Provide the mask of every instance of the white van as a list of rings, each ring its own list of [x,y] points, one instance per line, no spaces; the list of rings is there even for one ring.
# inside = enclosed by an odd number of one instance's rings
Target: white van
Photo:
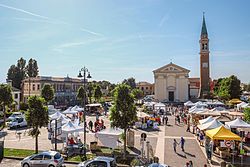
[[[15,128],[26,127],[27,125],[27,123],[24,117],[16,117],[12,119],[8,122],[7,121],[7,126],[10,128]]]

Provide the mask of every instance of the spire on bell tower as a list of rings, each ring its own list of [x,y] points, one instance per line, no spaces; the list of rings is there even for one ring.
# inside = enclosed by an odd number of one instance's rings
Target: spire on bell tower
[[[205,12],[203,12],[203,20],[202,24],[201,37],[207,37],[208,35],[205,21]]]

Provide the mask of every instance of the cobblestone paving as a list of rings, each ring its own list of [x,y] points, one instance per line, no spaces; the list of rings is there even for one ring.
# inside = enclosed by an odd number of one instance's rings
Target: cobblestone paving
[[[206,159],[197,142],[193,134],[188,132],[186,132],[186,127],[178,126],[179,125],[174,125],[174,117],[170,116],[169,119],[170,126],[166,127],[165,135],[166,133],[165,140],[165,148],[164,163],[172,167],[180,167],[184,166],[187,161],[192,160],[194,166],[197,167],[203,167],[203,165],[207,163]],[[181,136],[183,136],[185,140],[185,152],[181,151],[180,145],[177,145],[177,153],[174,152],[173,147],[173,140],[176,139],[179,143]]]

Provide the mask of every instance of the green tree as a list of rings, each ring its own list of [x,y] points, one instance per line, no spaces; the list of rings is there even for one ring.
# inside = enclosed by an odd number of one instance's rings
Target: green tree
[[[84,90],[83,86],[82,86],[78,89],[78,92],[77,92],[77,98],[81,101],[81,103],[83,103],[83,101],[86,94],[85,94],[86,92]],[[85,101],[86,102],[86,101]],[[86,104],[86,103],[85,104]]]
[[[21,84],[22,80],[26,77],[26,70],[25,66],[27,61],[22,58],[21,58],[17,61],[17,65],[15,66],[16,65],[11,65],[9,69],[8,68],[7,78],[8,80],[12,80],[12,83],[14,87],[19,89],[21,88]]]
[[[12,93],[12,89],[10,85],[4,84],[0,84],[0,105],[2,106],[3,110],[4,118],[4,122],[3,127],[5,127],[6,121],[6,107],[12,104],[13,100]]]
[[[28,66],[27,64],[26,69],[28,77],[37,77],[39,72],[37,62],[36,60],[31,58],[28,62]]]
[[[229,77],[229,92],[231,100],[233,98],[239,98],[241,94],[241,86],[240,88],[241,81],[235,76],[233,75]]]
[[[89,102],[92,103],[92,99],[94,87],[92,83],[88,83],[87,90],[88,88],[88,94]]]
[[[47,126],[48,124],[49,119],[48,114],[48,110],[46,106],[44,105],[45,103],[45,99],[41,97],[37,96],[30,96],[28,100],[29,109],[28,110],[26,113],[26,120],[28,124],[29,127],[31,127],[29,134],[30,135],[33,137],[35,137],[35,152],[38,153],[38,137],[40,133],[39,127],[40,128]]]
[[[125,84],[129,85],[132,89],[135,89],[136,87],[136,83],[134,78],[132,77],[131,77],[127,79],[124,79],[122,83]]]
[[[42,89],[41,94],[41,95],[45,100],[47,105],[51,100],[55,99],[54,98],[54,91],[53,87],[49,84],[45,84]]]
[[[244,111],[244,120],[249,123],[250,123],[250,108],[245,108]]]
[[[95,100],[99,102],[100,98],[101,100],[102,94],[101,87],[98,85],[97,84],[94,88],[94,96]]]
[[[227,78],[223,78],[219,83],[219,87],[217,91],[217,94],[221,99],[226,100],[232,99],[235,98],[239,98],[240,94],[241,94],[240,81],[236,76],[233,75]]]
[[[137,118],[136,109],[134,102],[134,98],[132,94],[130,93],[131,91],[129,86],[125,84],[119,84],[121,85],[117,85],[114,91],[114,104],[112,108],[111,107],[110,119],[112,128],[113,127],[118,127],[124,130],[124,158],[126,158],[126,148],[127,132],[128,128],[133,125]]]
[[[134,98],[138,100],[142,98],[144,94],[142,90],[138,89],[134,89],[130,92],[133,94]]]

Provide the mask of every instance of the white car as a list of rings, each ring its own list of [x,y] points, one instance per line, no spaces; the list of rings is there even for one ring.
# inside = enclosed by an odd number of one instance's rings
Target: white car
[[[116,163],[115,159],[110,157],[99,156],[99,157],[94,158],[93,160],[89,160],[81,163],[76,166],[78,167],[115,167],[117,166]]]
[[[7,126],[10,128],[15,128],[26,127],[27,125],[27,123],[24,117],[16,117],[12,119],[7,122]]]
[[[60,153],[59,153],[55,151],[48,151],[44,152],[40,152],[42,153],[32,155],[23,159],[23,161],[21,161],[21,166],[24,167],[61,167],[63,165],[64,161],[64,160]]]
[[[153,163],[148,166],[149,167],[168,167],[168,165],[157,163]]]

